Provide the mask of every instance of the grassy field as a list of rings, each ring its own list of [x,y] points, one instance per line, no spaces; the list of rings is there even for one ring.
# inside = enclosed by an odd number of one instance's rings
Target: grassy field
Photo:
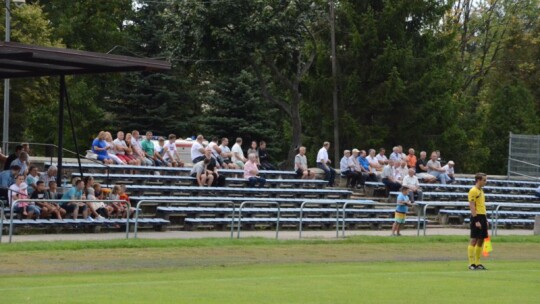
[[[446,236],[419,238],[360,237],[337,240],[277,241],[262,239],[143,240],[87,242],[21,243],[0,246],[0,303],[397,303],[459,303],[473,300],[477,303],[537,303],[540,296],[540,237],[499,237],[494,240],[494,253],[484,261],[489,271],[467,271],[465,257],[467,238]]]

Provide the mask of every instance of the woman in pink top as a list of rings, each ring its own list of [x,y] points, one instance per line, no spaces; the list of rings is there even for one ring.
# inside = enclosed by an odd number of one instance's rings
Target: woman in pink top
[[[257,183],[259,188],[263,188],[265,184],[266,180],[263,178],[259,176],[259,171],[257,165],[257,158],[256,154],[252,153],[251,152],[248,156],[248,161],[245,163],[244,168],[244,176],[247,180],[247,186],[250,187],[255,187]]]

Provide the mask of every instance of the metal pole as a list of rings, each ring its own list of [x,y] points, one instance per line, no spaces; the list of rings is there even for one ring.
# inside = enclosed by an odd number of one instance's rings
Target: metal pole
[[[3,125],[3,145],[2,145],[4,153],[7,155],[9,154],[8,148],[9,136],[9,120],[10,98],[10,79],[4,79],[4,92]],[[10,42],[11,23],[10,6],[10,0],[6,0],[6,4],[5,33],[5,41]]]
[[[507,172],[507,177],[508,181],[510,178],[511,164],[512,152],[511,154],[512,148],[512,132],[509,132],[509,140],[508,157],[508,162],[507,167],[508,165]]]
[[[69,98],[66,86],[64,82],[64,88],[63,92],[66,103],[72,134],[73,139],[75,147],[76,156],[77,158],[80,175],[81,180],[82,179],[84,178],[83,173],[80,156],[80,152],[79,149],[75,130],[73,120],[71,108],[69,100]]]
[[[0,244],[2,241],[3,228],[4,212],[4,207],[5,209],[4,201],[0,201],[0,234]]]
[[[334,131],[334,164],[336,167],[339,162],[339,130],[338,107],[338,96],[337,73],[336,43],[335,34],[335,4],[333,0],[330,0],[330,19],[331,41],[331,52],[333,86],[333,109]]]
[[[57,183],[61,183],[63,178],[63,146],[64,140],[63,136],[64,130],[64,104],[65,76],[61,74],[60,79],[60,90],[59,92],[60,96],[59,101],[58,124],[58,153],[57,176]]]

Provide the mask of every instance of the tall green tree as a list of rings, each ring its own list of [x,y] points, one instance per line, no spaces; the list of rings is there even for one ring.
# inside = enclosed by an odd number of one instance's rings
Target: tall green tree
[[[279,108],[289,119],[291,131],[288,159],[292,162],[296,149],[302,143],[302,120],[300,114],[300,109],[303,99],[300,86],[311,67],[317,53],[315,34],[324,20],[321,8],[316,2],[298,1],[265,0],[213,1],[203,2],[177,0],[164,14],[168,21],[166,27],[169,43],[168,47],[172,57],[183,57],[194,60],[199,59],[203,61],[222,61],[221,65],[213,65],[210,73],[221,73],[221,75],[234,75],[245,69],[251,72],[256,77],[262,96]]]

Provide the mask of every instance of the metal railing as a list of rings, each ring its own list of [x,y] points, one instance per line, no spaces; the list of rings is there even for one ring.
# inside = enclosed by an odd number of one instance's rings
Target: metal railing
[[[342,235],[343,239],[345,237],[346,221],[346,211],[347,213],[346,207],[349,205],[355,205],[374,206],[395,206],[395,204],[387,203],[366,202],[365,202],[347,202],[343,205],[342,210]]]
[[[299,227],[299,236],[300,240],[302,238],[303,226],[303,210],[306,205],[318,204],[319,205],[336,205],[336,238],[339,238],[339,211],[341,202],[335,202],[319,201],[321,202],[315,201],[306,201],[301,204],[300,208]]]
[[[137,239],[138,237],[138,226],[139,214],[142,206],[146,204],[166,204],[170,205],[191,204],[200,203],[200,200],[194,199],[184,198],[186,199],[172,200],[141,200],[137,203],[135,212],[134,233],[134,238]],[[235,206],[234,202],[230,201],[217,201],[220,203],[224,203],[228,205],[232,206],[231,228],[230,235],[231,240],[234,236],[235,216]],[[209,201],[203,201],[206,203]]]
[[[242,215],[242,211],[243,207],[247,204],[257,205],[258,204],[269,204],[276,205],[277,207],[276,229],[276,239],[278,239],[279,235],[280,214],[280,204],[277,202],[267,201],[269,202],[251,201],[246,201],[242,202],[239,208],[238,216],[237,235],[238,240],[240,237],[241,225]],[[233,219],[234,221],[234,217],[233,215]]]
[[[10,212],[9,235],[9,243],[12,243],[13,229],[14,222],[13,224],[14,209],[16,205],[20,202],[49,202],[54,203],[73,202],[92,203],[97,202],[95,203],[101,202],[106,204],[119,203],[125,203],[127,206],[126,230],[126,239],[129,239],[129,221],[130,223],[129,217],[131,209],[131,206],[129,202],[125,200],[66,200],[58,199],[60,200],[42,199],[19,199],[10,204]]]

